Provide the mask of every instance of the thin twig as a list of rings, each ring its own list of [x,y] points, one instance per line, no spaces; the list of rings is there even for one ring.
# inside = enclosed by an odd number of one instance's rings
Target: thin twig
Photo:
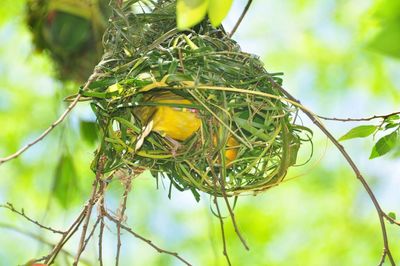
[[[31,147],[39,142],[47,136],[55,127],[61,123],[72,110],[76,105],[81,97],[81,95],[77,95],[73,102],[69,105],[62,115],[54,122],[37,138],[33,141],[29,143],[13,154],[4,158],[0,158],[0,165],[5,162],[9,161],[18,157],[27,150]]]
[[[218,177],[215,172],[212,166],[213,166],[213,164],[210,158],[207,158],[208,162],[208,163],[211,167],[210,166],[213,181],[214,193],[215,193],[213,201],[215,205],[217,210],[217,215],[220,223],[222,242],[223,240],[223,254],[227,261],[228,265],[231,265],[230,259],[229,255],[227,251],[227,246],[225,232],[224,224],[223,220],[217,199],[217,181]]]
[[[392,224],[394,224],[400,226],[400,221],[398,221],[389,216],[387,213],[383,213],[384,218],[390,222]]]
[[[117,243],[116,262],[116,266],[120,265],[119,264],[120,252],[122,243],[121,240],[121,224],[124,220],[125,210],[126,210],[127,200],[129,192],[131,189],[131,179],[132,178],[128,177],[121,181],[124,183],[125,189],[123,195],[122,201],[119,208],[118,218],[117,229]]]
[[[231,38],[232,38],[232,37],[235,33],[240,25],[242,21],[249,9],[252,3],[252,0],[248,0],[248,1],[243,11],[235,25],[231,32],[229,33],[228,37]]]
[[[103,257],[102,252],[103,254],[103,249],[102,244],[103,240],[104,226],[105,226],[104,222],[104,218],[102,215],[101,218],[99,236],[98,247],[99,245],[99,255],[98,259],[99,263],[100,266],[103,266]]]
[[[101,217],[98,217],[94,225],[93,226],[91,231],[86,239],[84,243],[83,249],[85,249],[88,243],[94,234],[95,231],[99,223],[100,223]]]
[[[31,238],[47,245],[53,247],[56,245],[45,239],[40,235],[35,234],[21,229],[16,227],[16,226],[0,222],[0,227],[6,229],[16,232]],[[65,250],[61,250],[61,252],[72,258],[74,257],[73,254]],[[44,260],[46,258],[44,257],[40,259],[37,259],[30,261],[32,262],[39,262]],[[90,265],[90,262],[86,261],[87,260],[82,260],[83,263],[89,265]]]
[[[81,94],[78,94],[64,112],[58,119],[54,122],[37,138],[33,141],[29,143],[16,152],[4,158],[0,158],[0,165],[6,162],[16,158],[26,151],[31,147],[36,144],[42,140],[56,127],[61,123],[62,123],[67,116],[73,109],[79,101],[81,97]],[[97,79],[98,72],[95,71],[89,78],[82,90],[86,90],[89,86],[94,80],[96,77]]]
[[[58,234],[64,235],[66,233],[63,231],[57,230],[52,228],[48,226],[45,226],[39,223],[38,221],[34,220],[26,215],[23,208],[20,212],[16,209],[14,207],[11,203],[6,203],[6,205],[0,205],[0,208],[4,208],[8,209],[13,212],[25,218],[25,219],[41,228]]]
[[[58,254],[62,249],[65,244],[68,240],[76,231],[78,229],[84,218],[85,211],[83,210],[82,210],[78,217],[75,220],[59,241],[55,246],[49,255],[46,256],[44,260],[45,264],[49,265],[53,263]]]
[[[134,236],[135,237],[143,241],[149,245],[157,251],[157,252],[167,254],[172,256],[178,259],[186,265],[191,266],[191,264],[180,256],[178,253],[174,252],[168,251],[159,247],[152,242],[151,240],[147,239],[135,232],[130,228],[129,227],[124,225],[125,224],[120,224],[121,228],[123,229]],[[115,223],[118,223],[118,219],[115,218],[108,213],[105,213],[105,217],[106,217],[110,220]]]
[[[92,210],[95,203],[95,198],[98,185],[98,181],[99,180],[95,179],[92,186],[93,187],[92,192],[91,198],[90,198],[88,203],[85,207],[84,223],[83,224],[81,235],[77,252],[73,265],[75,266],[78,265],[79,260],[81,255],[84,250],[84,241],[86,237],[86,234],[91,215]]]
[[[352,169],[356,176],[362,184],[370,198],[373,203],[378,215],[381,228],[382,235],[384,247],[382,256],[381,261],[384,261],[386,256],[388,257],[390,262],[392,266],[396,265],[395,263],[389,247],[387,232],[384,218],[386,214],[382,209],[377,199],[366,180],[363,176],[358,168],[350,156],[344,148],[319,120],[309,111],[305,108],[301,108],[302,110],[311,120],[328,138],[337,148],[346,160]],[[274,87],[282,92],[286,97],[302,106],[299,100],[295,98],[282,87],[271,78],[269,78],[270,82]]]
[[[236,222],[236,220],[234,212],[231,207],[226,194],[225,185],[223,178],[221,178],[217,180],[220,184],[223,197],[231,217],[232,223],[234,227],[235,232],[241,241],[246,250],[249,250],[249,248],[244,238],[240,232],[240,231]]]
[[[104,222],[104,218],[106,213],[105,206],[105,202],[104,198],[105,190],[109,181],[113,178],[110,175],[106,181],[102,181],[100,182],[99,193],[99,200],[98,209],[100,220],[101,220],[100,227],[99,235],[98,239],[99,253],[98,261],[100,266],[103,266],[103,237],[105,224]]]
[[[83,225],[80,239],[77,253],[73,264],[74,266],[78,265],[79,260],[81,255],[84,250],[84,243],[86,236],[87,229],[89,225],[91,215],[94,204],[96,203],[99,197],[96,197],[98,189],[99,182],[102,182],[101,177],[103,173],[104,164],[105,164],[106,157],[102,155],[98,155],[98,160],[95,179],[93,182],[92,187],[92,191],[91,196],[88,203],[85,208],[85,221]]]
[[[220,223],[222,240],[223,242],[223,254],[227,261],[228,265],[232,265],[231,264],[228,252],[227,251],[227,245],[226,241],[225,230],[224,226],[223,217],[221,216],[221,212],[219,206],[216,195],[214,197],[213,201],[216,207],[217,211],[218,218]]]
[[[378,262],[378,266],[382,266],[384,264],[387,253],[384,251],[381,257],[381,259],[379,263]]]
[[[375,115],[370,117],[362,118],[332,118],[318,115],[317,117],[324,120],[334,121],[345,122],[351,122],[364,121],[368,121],[376,119],[385,119],[391,116],[400,114],[400,110],[399,112],[394,112],[389,114],[383,115]]]

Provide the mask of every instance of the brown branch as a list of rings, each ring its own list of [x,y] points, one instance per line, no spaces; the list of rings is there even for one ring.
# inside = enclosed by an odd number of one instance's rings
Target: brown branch
[[[400,110],[399,112],[394,112],[389,114],[383,115],[375,115],[370,117],[362,118],[332,118],[318,115],[317,117],[321,119],[330,121],[349,122],[353,122],[370,121],[376,119],[385,119],[391,116],[400,114]]]
[[[235,25],[231,32],[230,32],[228,36],[230,39],[234,35],[241,23],[249,9],[252,3],[252,0],[248,0],[248,1],[243,11]]]
[[[16,209],[14,207],[11,203],[6,203],[6,205],[0,205],[0,208],[4,208],[8,209],[13,212],[25,218],[25,219],[41,228],[52,232],[55,233],[64,235],[66,233],[63,231],[57,230],[50,227],[49,226],[45,226],[39,223],[38,221],[34,220],[26,215],[23,208],[20,212]]]
[[[54,122],[37,138],[20,149],[16,152],[6,157],[2,158],[0,158],[0,165],[6,162],[16,158],[18,157],[26,151],[31,147],[36,144],[42,140],[56,127],[61,123],[62,123],[67,116],[73,109],[79,101],[82,95],[78,94],[75,98],[60,117]],[[89,78],[82,90],[86,90],[90,84],[94,81],[95,78],[97,78],[98,73],[96,70]]]
[[[106,181],[104,181],[100,182],[99,193],[99,201],[98,208],[99,216],[101,221],[100,225],[99,238],[98,236],[99,255],[98,260],[100,266],[103,266],[103,237],[105,224],[104,222],[104,218],[106,213],[105,206],[105,202],[104,198],[105,190],[109,181],[112,179],[112,176],[109,176]]]
[[[74,266],[78,265],[79,260],[81,255],[84,250],[84,243],[86,236],[87,229],[89,224],[93,206],[95,203],[95,199],[96,193],[98,186],[98,181],[99,180],[95,179],[92,185],[92,193],[88,203],[86,205],[84,209],[84,221],[83,225],[80,239],[76,256],[73,264]]]
[[[384,251],[381,257],[381,259],[378,264],[378,266],[382,266],[384,263],[387,255],[388,254]]]
[[[222,241],[223,241],[223,254],[229,266],[231,265],[231,263],[229,255],[227,251],[227,246],[225,232],[224,224],[223,220],[217,199],[217,181],[218,177],[215,172],[213,168],[213,164],[210,158],[207,158],[210,169],[213,179],[213,183],[214,193],[215,193],[213,201],[216,207],[217,211],[217,216],[219,220],[220,224]]]
[[[11,230],[18,233],[31,238],[42,243],[52,247],[53,247],[56,245],[51,242],[45,239],[40,235],[35,234],[18,228],[15,226],[0,222],[0,227],[6,229]],[[61,252],[72,258],[74,257],[72,253],[65,250],[61,250]],[[36,259],[29,261],[32,262],[39,262],[44,260],[46,258],[44,257],[42,258]],[[83,263],[89,265],[90,265],[90,262],[86,261],[87,260],[82,260]]]
[[[394,224],[400,226],[400,221],[398,221],[389,216],[388,214],[384,212],[383,214],[384,218],[390,222],[392,224]]]
[[[229,255],[227,251],[227,245],[226,241],[225,230],[224,226],[223,217],[221,216],[221,212],[219,206],[216,195],[214,197],[213,201],[216,207],[217,211],[218,218],[220,223],[221,231],[221,235],[223,243],[223,254],[227,261],[228,265],[231,265],[230,259]]]
[[[96,197],[97,195],[99,182],[102,182],[101,178],[103,174],[104,165],[106,161],[106,157],[103,155],[98,155],[97,163],[96,176],[94,181],[93,182],[92,187],[92,191],[91,196],[88,203],[86,204],[85,209],[85,220],[83,225],[80,239],[78,249],[73,265],[74,266],[78,265],[79,260],[81,255],[84,250],[84,243],[86,236],[87,229],[89,225],[91,215],[94,204],[96,203],[99,198],[100,197]]]
[[[44,260],[45,264],[49,265],[53,263],[58,254],[62,249],[65,244],[68,240],[76,231],[78,229],[84,218],[84,209],[75,220],[59,241],[55,246],[49,255],[45,256],[43,260]]]
[[[98,217],[94,225],[93,226],[91,231],[86,239],[84,243],[83,249],[85,249],[88,243],[93,236],[96,229],[100,222],[101,218],[102,217]]]
[[[102,215],[101,218],[99,236],[98,247],[99,245],[99,255],[98,259],[99,263],[100,266],[103,266],[103,249],[102,244],[103,240],[104,226],[105,226],[104,222],[104,218]]]
[[[122,201],[118,210],[118,215],[117,232],[117,243],[116,262],[116,266],[120,265],[119,264],[120,252],[122,243],[121,240],[121,223],[124,221],[124,217],[127,204],[127,200],[129,192],[131,189],[131,176],[124,176],[121,180],[125,188],[124,191]]]
[[[120,227],[135,237],[143,241],[149,245],[157,251],[157,252],[167,254],[172,256],[178,259],[186,265],[191,266],[191,264],[180,256],[178,253],[174,252],[168,251],[159,247],[152,242],[151,240],[147,239],[135,232],[130,228],[129,227],[124,225],[125,224],[121,224]],[[118,223],[118,219],[115,218],[108,213],[106,211],[105,215],[108,219],[115,223]]]
[[[231,220],[233,224],[235,232],[241,241],[243,245],[248,252],[249,248],[244,238],[240,232],[240,231],[236,222],[235,214],[234,213],[231,207],[226,194],[225,185],[223,178],[221,178],[217,180],[220,183],[223,196],[225,202],[227,207],[230,214]]]
[[[295,98],[289,93],[281,86],[275,82],[272,78],[268,78],[273,86],[274,87],[279,90],[290,100],[298,104],[301,108],[304,114],[309,117],[314,124],[321,130],[336,147],[343,156],[350,166],[355,174],[357,178],[361,183],[369,196],[377,212],[381,228],[382,235],[384,248],[383,249],[383,254],[381,260],[383,263],[387,256],[392,266],[396,265],[395,263],[389,247],[387,232],[384,218],[386,214],[382,209],[377,199],[366,180],[363,176],[358,168],[350,156],[344,148],[319,120],[306,108],[301,105],[300,101]]]

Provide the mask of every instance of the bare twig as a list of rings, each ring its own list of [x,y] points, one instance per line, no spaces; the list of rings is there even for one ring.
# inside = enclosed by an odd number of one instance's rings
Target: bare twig
[[[106,213],[105,206],[105,202],[104,198],[105,190],[107,185],[107,181],[111,180],[113,176],[111,176],[104,182],[100,182],[99,193],[100,194],[99,199],[98,209],[100,220],[101,220],[100,225],[99,238],[98,236],[99,255],[98,259],[99,263],[100,266],[103,266],[103,237],[105,224],[104,221],[104,217]]]
[[[381,259],[378,264],[378,266],[382,266],[384,264],[387,254],[385,251],[382,253]]]
[[[62,123],[67,116],[73,109],[79,101],[82,95],[78,94],[75,98],[60,117],[54,122],[37,138],[33,141],[29,143],[25,146],[20,149],[16,152],[4,158],[0,158],[0,165],[6,162],[16,158],[26,151],[31,147],[36,144],[42,140],[56,127],[61,123]],[[86,90],[91,83],[93,82],[96,77],[97,79],[98,72],[95,71],[89,78],[82,90]]]
[[[49,241],[45,239],[40,235],[35,234],[27,231],[25,231],[13,225],[8,224],[0,222],[0,227],[6,229],[11,230],[15,232],[19,233],[35,240],[45,244],[49,246],[54,247],[55,245]],[[73,258],[74,257],[72,253],[65,250],[61,250],[61,252],[65,254],[69,257]],[[30,262],[39,262],[44,260],[46,258],[42,258],[40,259],[35,259]],[[91,265],[90,264],[88,261],[84,260],[82,260],[83,263],[87,265]]]
[[[225,202],[229,212],[235,232],[241,241],[246,250],[249,250],[249,248],[237,225],[235,216],[234,212],[231,207],[226,194],[225,187],[225,183],[222,177],[217,181],[220,183],[221,189],[223,196]]]
[[[92,210],[95,203],[95,198],[98,185],[98,181],[99,180],[95,179],[92,186],[92,192],[91,197],[86,205],[84,209],[84,221],[83,225],[80,239],[78,248],[73,265],[76,266],[78,263],[81,255],[84,250],[84,243],[86,236],[87,229],[89,224]]]
[[[213,181],[214,193],[215,193],[213,201],[216,207],[217,211],[217,216],[219,220],[220,224],[222,241],[223,241],[223,254],[227,261],[228,265],[231,265],[230,259],[229,255],[227,251],[227,245],[226,241],[224,224],[223,220],[217,199],[217,183],[218,177],[215,172],[212,166],[213,164],[210,158],[206,158],[208,159],[208,163],[211,167],[210,168],[213,179]]]
[[[98,155],[98,160],[95,180],[93,181],[92,188],[92,192],[89,201],[85,207],[85,220],[83,225],[77,253],[73,264],[74,266],[78,265],[79,260],[81,255],[84,250],[84,243],[86,236],[87,229],[89,225],[91,215],[92,211],[94,205],[98,199],[97,195],[99,182],[102,182],[101,177],[103,174],[103,170],[106,159],[106,157],[102,155]]]
[[[103,240],[104,226],[105,226],[104,222],[104,218],[102,215],[101,217],[100,225],[99,238],[98,244],[99,248],[99,255],[98,259],[99,263],[100,266],[103,266],[103,249],[102,244]]]
[[[228,265],[231,265],[230,259],[229,255],[227,251],[227,246],[225,232],[223,217],[221,216],[221,212],[219,206],[216,195],[213,200],[213,201],[216,207],[217,211],[218,218],[220,223],[222,240],[223,242],[223,254],[227,261]]]
[[[124,220],[125,210],[126,210],[127,200],[129,192],[131,189],[131,178],[129,177],[125,177],[122,181],[124,185],[125,189],[123,195],[122,201],[119,208],[118,215],[117,232],[117,243],[116,262],[116,266],[120,265],[119,264],[120,252],[122,243],[121,240],[121,224]]]
[[[125,224],[120,224],[121,228],[123,229],[134,236],[135,237],[143,241],[149,245],[157,251],[157,252],[167,254],[172,256],[178,259],[186,265],[191,266],[191,264],[180,256],[178,253],[174,252],[168,251],[159,247],[152,242],[151,240],[147,239],[135,232],[130,228],[129,227],[124,225]],[[113,216],[108,213],[105,213],[105,217],[106,217],[110,220],[115,223],[118,223],[118,219],[114,218]]]
[[[234,35],[241,23],[252,3],[252,0],[248,0],[248,1],[243,11],[235,25],[231,32],[229,33],[228,37],[230,38]]]
[[[311,120],[328,138],[336,147],[346,160],[352,169],[355,174],[357,178],[362,184],[367,193],[372,201],[377,212],[381,228],[382,235],[384,248],[383,249],[383,254],[381,259],[382,264],[387,256],[392,266],[396,265],[395,263],[389,247],[387,232],[384,218],[387,216],[385,212],[382,209],[377,199],[366,180],[363,176],[358,168],[350,156],[343,147],[338,141],[317,118],[317,117],[305,108],[301,108],[302,110]],[[290,100],[297,103],[300,106],[302,106],[299,100],[295,98],[282,87],[271,78],[269,78],[270,82],[275,88],[279,90]]]
[[[26,215],[23,208],[20,212],[16,209],[14,207],[11,203],[6,203],[6,205],[0,205],[0,208],[4,208],[8,209],[13,212],[25,218],[25,219],[41,228],[58,234],[65,234],[65,232],[63,231],[57,230],[52,228],[48,226],[45,226],[39,223],[38,221],[34,220]]]
[[[101,217],[98,217],[94,225],[93,226],[91,231],[86,239],[84,243],[83,250],[85,249],[88,243],[93,236],[95,231],[101,220]]]
[[[18,157],[27,150],[31,147],[39,142],[43,139],[57,126],[61,123],[72,110],[76,105],[81,97],[81,95],[77,95],[73,102],[69,105],[62,115],[54,122],[37,138],[33,141],[29,143],[13,154],[8,156],[4,158],[0,158],[0,165],[5,162],[9,161]]]
[[[59,241],[55,246],[49,255],[45,256],[44,260],[45,264],[49,265],[53,263],[58,254],[62,249],[65,244],[68,240],[76,231],[78,229],[84,218],[85,211],[83,210],[75,220]]]
[[[391,116],[400,114],[400,110],[399,112],[394,112],[389,114],[383,115],[375,115],[370,117],[362,118],[332,118],[318,115],[317,117],[324,120],[334,121],[345,122],[355,122],[360,121],[358,122],[364,121],[368,121],[376,119],[385,119]]]

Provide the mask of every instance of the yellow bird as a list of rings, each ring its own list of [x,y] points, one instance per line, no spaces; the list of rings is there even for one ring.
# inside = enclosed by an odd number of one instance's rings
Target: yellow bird
[[[142,106],[134,108],[134,113],[140,120],[143,125],[150,126],[147,130],[143,138],[151,131],[153,131],[168,139],[173,145],[172,153],[175,154],[180,145],[179,141],[184,141],[191,137],[196,132],[200,129],[202,122],[199,116],[197,109],[189,107],[177,107],[172,105],[193,105],[193,102],[169,91],[162,91],[160,92],[150,93],[145,96],[144,102],[158,104],[156,105]],[[228,137],[225,154],[228,164],[237,158],[239,142],[233,137]],[[216,145],[215,141],[214,139],[214,145]]]
[[[152,126],[151,130],[157,132],[162,136],[171,139],[179,141],[185,141],[195,133],[201,127],[201,120],[198,114],[198,110],[193,108],[177,107],[171,105],[192,105],[192,102],[184,98],[169,91],[164,91],[147,95],[144,102],[159,104],[155,106],[143,106],[134,109],[134,113],[141,121],[143,125],[148,125],[151,120],[152,122]]]

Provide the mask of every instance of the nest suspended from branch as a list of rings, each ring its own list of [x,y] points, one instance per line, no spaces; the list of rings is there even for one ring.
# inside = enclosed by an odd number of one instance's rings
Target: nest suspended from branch
[[[58,76],[63,80],[71,79],[80,82],[84,82],[92,72],[94,67],[100,59],[103,53],[102,40],[102,36],[105,30],[107,19],[111,13],[111,8],[108,6],[109,0],[28,0],[27,5],[27,22],[33,35],[33,40],[34,44],[38,50],[48,50],[59,71]]]
[[[174,1],[135,1],[128,1],[116,11],[104,38],[106,52],[100,69],[101,77],[91,84],[89,89],[79,93],[92,101],[91,105],[96,115],[103,140],[97,152],[107,156],[106,171],[125,169],[134,173],[140,169],[149,169],[154,177],[167,177],[178,190],[190,189],[198,200],[198,190],[217,196],[235,196],[244,193],[257,193],[278,185],[284,178],[289,167],[295,165],[298,151],[302,142],[311,140],[311,130],[292,122],[298,109],[274,87],[273,83],[281,84],[280,73],[268,73],[258,57],[241,51],[237,43],[228,37],[222,28],[214,29],[207,20],[190,30],[180,32],[176,29]]]

